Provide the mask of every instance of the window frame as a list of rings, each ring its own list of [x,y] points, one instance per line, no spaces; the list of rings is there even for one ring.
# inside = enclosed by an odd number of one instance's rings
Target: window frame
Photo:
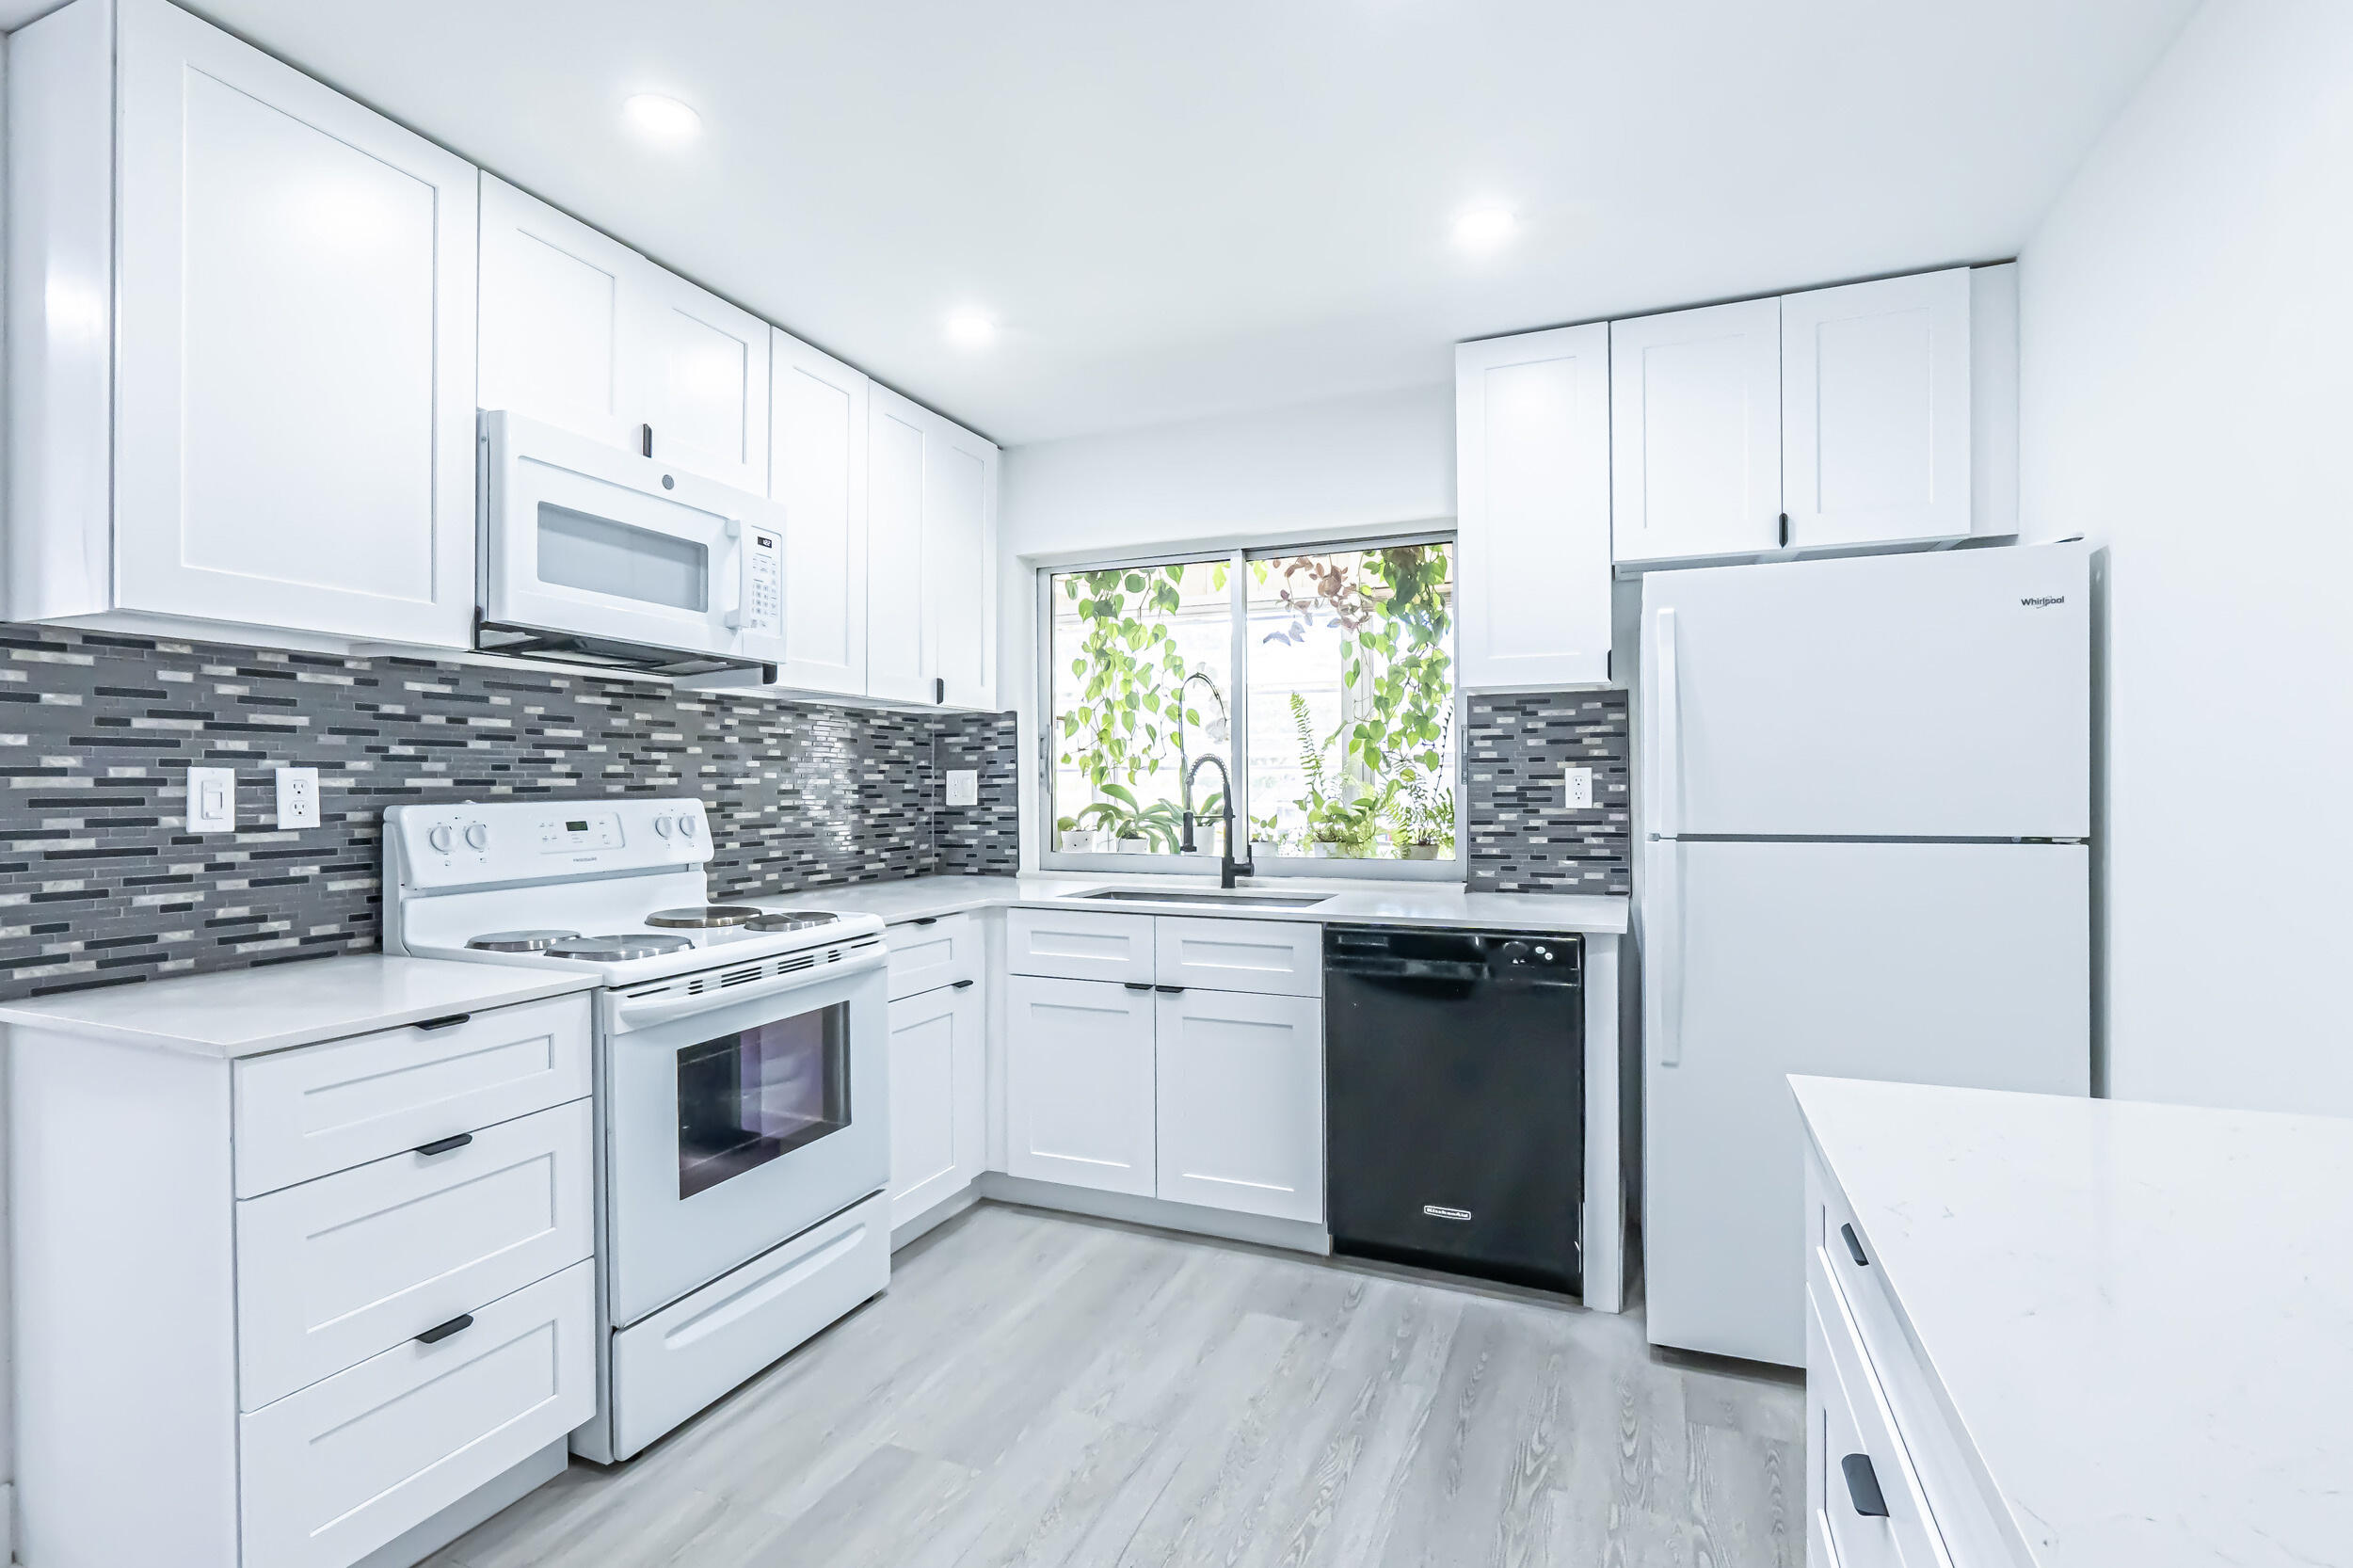
[[[1343,536],[1278,545],[1160,549],[1150,552],[1039,564],[1034,568],[1039,754],[1037,759],[1041,836],[1036,863],[1040,871],[1095,874],[1200,876],[1218,872],[1221,856],[1211,848],[1176,856],[1065,852],[1057,847],[1055,781],[1059,731],[1054,706],[1054,578],[1079,573],[1225,561],[1229,568],[1229,592],[1234,593],[1227,753],[1237,819],[1246,838],[1249,808],[1249,643],[1247,566],[1253,560],[1432,544],[1457,545],[1456,530],[1423,528],[1395,533]],[[1452,696],[1453,799],[1456,854],[1452,859],[1432,859],[1286,856],[1256,865],[1257,879],[1421,881],[1462,884],[1467,881],[1469,847],[1464,744],[1465,696],[1460,686],[1460,624],[1457,618],[1451,668],[1459,678]],[[1205,844],[1216,841],[1213,824],[1202,838]]]

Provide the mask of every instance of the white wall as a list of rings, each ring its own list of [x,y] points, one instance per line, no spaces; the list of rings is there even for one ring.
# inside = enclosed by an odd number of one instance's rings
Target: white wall
[[[1045,839],[1036,766],[1035,568],[1182,546],[1289,543],[1340,537],[1452,518],[1454,500],[1453,388],[1449,383],[1160,427],[1046,442],[1006,450],[1000,470],[1000,702],[1020,713],[1022,831],[1025,864],[1033,868]]]
[[[2353,8],[2344,0],[2208,0],[2022,252],[2023,499],[2028,537],[2086,534],[2105,551],[2104,995],[2108,1092],[2118,1096],[2353,1114],[2353,1055],[2343,979],[2353,968]]]

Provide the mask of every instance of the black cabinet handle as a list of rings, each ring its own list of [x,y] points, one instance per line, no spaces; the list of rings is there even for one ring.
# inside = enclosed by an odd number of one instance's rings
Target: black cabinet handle
[[[426,1330],[415,1336],[416,1342],[427,1345],[436,1344],[470,1327],[474,1320],[472,1314],[463,1314]]]
[[[1849,1254],[1857,1267],[1868,1267],[1869,1260],[1851,1224],[1843,1223],[1839,1231]]]
[[[935,704],[944,704],[944,678],[935,677]]]
[[[462,1025],[470,1020],[471,1013],[457,1013],[417,1022],[413,1027],[421,1031],[436,1031]]]
[[[1176,985],[1160,984],[1153,987],[1159,994],[1169,995],[1183,995],[1186,987]]]
[[[1779,543],[1782,548],[1786,548],[1789,543],[1789,518],[1787,512],[1782,512],[1779,518]]]
[[[473,1134],[468,1132],[442,1138],[416,1147],[413,1152],[422,1156],[435,1156],[452,1151],[469,1145],[473,1140]]]
[[[1155,987],[1149,983],[1129,982],[1124,983],[1125,988],[1132,992],[1151,992]]]
[[[969,978],[953,982],[952,987],[959,990],[968,988],[975,984],[975,981]]]
[[[1855,1513],[1866,1517],[1887,1517],[1889,1512],[1869,1457],[1864,1453],[1847,1454],[1840,1463]]]
[[[651,425],[648,423],[641,424],[641,456],[648,458],[653,456],[653,433]]]
[[[923,917],[915,919],[906,923],[920,926],[927,926],[936,923],[937,917]]]

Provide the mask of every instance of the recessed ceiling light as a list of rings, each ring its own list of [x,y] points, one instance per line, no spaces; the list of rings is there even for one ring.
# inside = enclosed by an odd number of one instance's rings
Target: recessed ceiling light
[[[1494,207],[1471,209],[1458,216],[1453,224],[1453,237],[1459,248],[1475,252],[1492,251],[1514,236],[1518,228],[1518,219],[1510,210]]]
[[[988,346],[994,341],[997,329],[995,322],[987,315],[977,311],[966,310],[951,312],[944,325],[945,334],[951,343],[959,347],[975,349]]]
[[[623,105],[625,115],[634,128],[651,139],[672,143],[684,142],[697,135],[701,127],[700,116],[695,109],[680,101],[659,94],[642,93],[628,97]]]

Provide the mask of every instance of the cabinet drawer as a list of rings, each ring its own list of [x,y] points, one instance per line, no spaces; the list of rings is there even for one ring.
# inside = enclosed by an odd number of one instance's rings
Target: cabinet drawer
[[[475,1309],[471,1325],[433,1345],[408,1341],[241,1418],[242,1568],[345,1568],[589,1419],[595,1408],[593,1265],[585,1262]]]
[[[927,920],[904,922],[888,926],[886,936],[888,952],[888,999],[896,1000],[979,976],[979,931],[970,914],[957,914]]]
[[[237,1196],[247,1198],[584,1096],[590,1093],[589,999],[576,994],[472,1015],[440,1028],[410,1026],[239,1062],[236,1065],[234,1126]]]
[[[1840,1562],[1849,1568],[1876,1568],[1881,1564],[1934,1568],[1943,1561],[1938,1530],[1919,1480],[1846,1303],[1818,1262],[1808,1281],[1809,1507],[1819,1511]],[[1846,1458],[1865,1455],[1886,1509],[1885,1516],[1863,1514],[1844,1467]]]
[[[1149,983],[1154,980],[1154,920],[1152,916],[1081,910],[1014,908],[1007,913],[1007,968],[1010,973],[1053,978]]]
[[[589,1256],[592,1249],[592,1131],[590,1100],[581,1099],[473,1133],[463,1146],[433,1154],[408,1152],[239,1203],[236,1216],[240,1408],[250,1411]]]
[[[1154,978],[1160,984],[1317,999],[1321,993],[1321,926],[1312,923],[1243,920],[1160,917],[1156,920]]]

